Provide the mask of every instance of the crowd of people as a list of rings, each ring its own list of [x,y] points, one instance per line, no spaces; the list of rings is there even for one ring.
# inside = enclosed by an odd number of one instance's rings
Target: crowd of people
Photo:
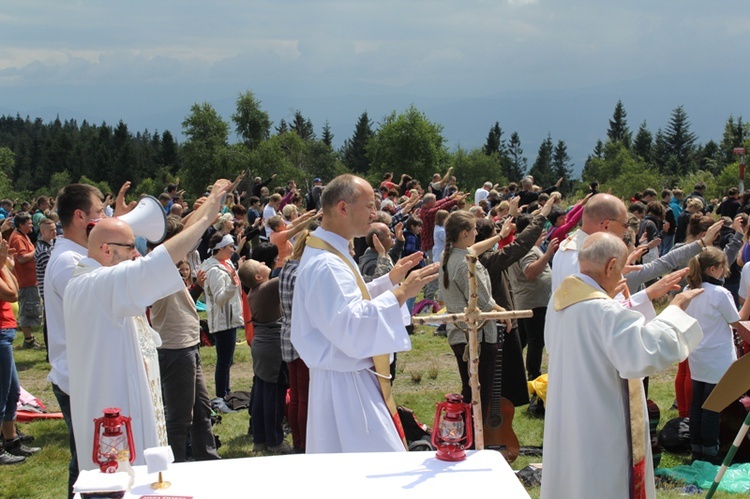
[[[55,198],[39,197],[31,207],[0,201],[0,318],[2,437],[1,465],[21,462],[40,450],[14,424],[19,388],[12,347],[16,329],[23,331],[23,348],[44,348],[32,332],[42,326],[50,367],[49,379],[70,433],[69,487],[81,470],[95,467],[89,456],[93,438],[91,421],[104,407],[117,406],[133,418],[138,449],[170,444],[177,461],[219,459],[210,421],[211,401],[200,362],[201,325],[195,302],[202,296],[206,307],[206,328],[217,354],[214,376],[215,397],[223,398],[232,393],[230,373],[241,328],[251,349],[254,373],[250,408],[254,449],[272,454],[404,450],[404,438],[391,392],[396,354],[411,349],[411,318],[417,296],[438,301],[449,312],[462,313],[469,302],[468,252],[477,255],[478,306],[482,311],[533,310],[532,318],[485,323],[479,333],[479,380],[484,411],[499,378],[501,395],[518,407],[530,403],[527,382],[541,376],[544,345],[549,353],[542,497],[593,497],[602,491],[629,488],[630,417],[645,410],[648,376],[678,361],[674,395],[680,416],[689,417],[693,458],[718,462],[718,414],[700,408],[736,355],[734,331],[739,321],[750,317],[750,263],[750,194],[731,188],[722,199],[705,200],[705,184],[698,182],[692,191],[647,188],[625,201],[596,189],[578,201],[564,200],[559,191],[563,179],[550,186],[537,186],[531,176],[503,187],[488,181],[474,191],[460,192],[456,175],[435,173],[424,190],[419,180],[403,173],[398,183],[389,172],[376,187],[352,174],[313,182],[304,195],[293,180],[274,188],[275,177],[254,179],[248,192],[237,192],[242,178],[218,181],[190,206],[175,182],[158,198],[167,220],[165,241],[145,244],[120,218],[135,207],[125,201],[129,182],[113,197],[85,184],[68,184]],[[446,325],[447,342],[455,357],[465,402],[471,401],[465,327],[459,323]],[[590,474],[600,454],[612,457],[594,485]],[[590,453],[585,441],[607,442],[612,452]],[[608,420],[616,438],[594,435],[601,420]],[[99,374],[104,365],[122,374],[104,385]],[[672,304],[657,316],[653,300],[672,295]],[[281,419],[287,414],[293,444],[285,442]],[[636,378],[643,407],[630,404]],[[646,470],[647,490],[653,490],[653,476]]]

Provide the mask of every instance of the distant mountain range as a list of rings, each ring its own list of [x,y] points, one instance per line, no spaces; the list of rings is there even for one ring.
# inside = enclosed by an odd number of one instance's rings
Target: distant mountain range
[[[533,162],[540,143],[550,133],[555,144],[560,139],[566,142],[574,171],[579,172],[598,139],[605,140],[608,123],[618,99],[622,100],[627,112],[628,124],[634,135],[644,119],[652,133],[667,126],[672,110],[682,104],[689,117],[692,129],[702,143],[721,140],[725,122],[730,115],[750,118],[750,95],[746,89],[750,70],[722,75],[707,74],[673,75],[620,82],[605,85],[567,89],[510,91],[477,98],[464,97],[446,98],[424,97],[414,88],[388,94],[383,88],[367,95],[357,92],[335,95],[286,96],[255,91],[276,126],[282,118],[290,121],[297,108],[312,122],[319,136],[327,119],[334,135],[334,146],[339,147],[352,135],[356,121],[363,111],[367,111],[376,128],[379,121],[395,109],[399,113],[412,103],[431,120],[444,125],[444,137],[452,150],[459,146],[468,149],[482,146],[492,125],[498,120],[507,140],[513,131],[518,131],[530,167]],[[33,96],[45,95],[43,99],[31,96],[31,89],[3,88],[0,98],[0,114],[40,117],[46,122],[56,117],[114,125],[122,118],[132,133],[145,130],[169,130],[181,141],[181,124],[193,103],[208,100],[229,123],[240,88],[233,89],[144,86],[140,88],[109,88],[77,87],[33,89]],[[56,105],[39,106],[42,100]]]

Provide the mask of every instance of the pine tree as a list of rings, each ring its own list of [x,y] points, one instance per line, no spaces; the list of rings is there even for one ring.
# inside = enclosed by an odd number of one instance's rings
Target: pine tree
[[[563,140],[558,140],[557,144],[554,149],[552,156],[552,170],[556,179],[562,178],[570,182],[572,179],[573,175],[571,159],[567,152],[567,146]]]
[[[610,141],[622,143],[626,148],[630,148],[631,138],[631,133],[628,128],[626,119],[627,115],[621,100],[618,100],[613,114],[613,118],[609,121],[609,127],[607,134]]]
[[[699,168],[701,170],[709,172],[715,176],[721,172],[723,155],[718,143],[710,139],[705,145],[698,147],[695,154],[695,158]]]
[[[665,134],[660,127],[657,131],[654,137],[653,146],[651,152],[652,161],[662,174],[674,174],[675,172],[667,171],[667,164],[670,157],[670,153]]]
[[[669,156],[674,157],[678,166],[678,171],[673,173],[682,176],[695,170],[694,156],[696,149],[695,143],[697,139],[696,135],[690,131],[690,123],[682,105],[674,109],[665,133],[664,137]]]
[[[173,135],[167,130],[162,133],[161,140],[161,165],[164,166],[169,167],[171,173],[176,173],[181,165],[179,164],[178,153],[178,145],[174,139]]]
[[[289,127],[285,120],[281,119],[278,126],[276,127],[275,128],[277,132],[278,135],[282,135],[288,132],[289,131]]]
[[[295,113],[293,122],[290,126],[290,130],[296,132],[301,139],[305,140],[314,140],[316,137],[312,123],[309,119],[304,118],[304,117],[299,109]]]
[[[489,132],[487,137],[485,146],[483,148],[484,153],[489,156],[495,153],[500,154],[504,149],[504,141],[502,138],[503,131],[499,125],[499,122],[495,122],[494,126],[490,128]]]
[[[534,178],[535,183],[538,185],[546,186],[554,184],[559,177],[556,178],[552,168],[552,158],[554,150],[553,142],[550,134],[548,134],[547,138],[541,143],[538,152],[537,157],[529,172]]]
[[[355,127],[354,133],[351,138],[346,140],[341,150],[341,155],[344,163],[349,170],[359,174],[367,174],[370,167],[370,161],[366,154],[366,146],[375,133],[372,130],[372,123],[366,111],[360,116]]]
[[[648,129],[645,120],[639,128],[633,143],[632,151],[635,157],[640,159],[648,164],[650,164],[652,160],[652,151],[653,137],[651,133]]]
[[[734,116],[730,116],[726,123],[720,147],[723,154],[722,160],[724,165],[733,163],[737,160],[733,152],[734,148],[743,146],[745,138],[750,136],[750,124],[744,123],[741,116],[735,121]]]
[[[334,136],[331,130],[328,120],[326,120],[326,121],[323,128],[322,137],[322,142],[328,146],[328,147],[332,147],[333,138]]]
[[[514,131],[511,135],[508,147],[509,169],[508,167],[507,177],[510,182],[518,182],[525,175],[527,167],[527,158],[523,156],[523,150],[521,146],[521,141],[518,133]]]
[[[603,158],[604,152],[604,145],[600,138],[598,139],[595,147],[593,151],[593,157],[599,158]]]

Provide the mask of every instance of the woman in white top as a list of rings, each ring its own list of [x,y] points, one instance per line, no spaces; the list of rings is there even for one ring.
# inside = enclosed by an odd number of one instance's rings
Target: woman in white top
[[[737,358],[732,330],[742,318],[747,319],[750,311],[750,299],[738,314],[732,295],[722,284],[729,271],[726,256],[721,250],[715,247],[709,247],[690,260],[687,278],[689,288],[701,288],[705,291],[696,297],[685,311],[698,321],[704,333],[703,339],[688,357],[692,382],[692,399],[690,407],[690,431],[693,460],[703,460],[718,464],[720,414],[701,407],[727,369]]]

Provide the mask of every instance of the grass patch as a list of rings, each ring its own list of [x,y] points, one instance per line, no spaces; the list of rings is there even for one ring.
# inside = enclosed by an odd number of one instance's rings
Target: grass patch
[[[460,392],[461,386],[454,357],[445,337],[433,336],[434,326],[417,327],[416,334],[412,336],[413,349],[409,352],[399,353],[394,388],[395,397],[398,403],[412,409],[419,421],[432,426],[436,403],[443,401],[446,393]],[[21,430],[36,437],[35,445],[43,446],[43,450],[23,464],[5,467],[0,475],[0,498],[65,498],[67,482],[67,467],[69,459],[67,430],[62,420],[19,425]],[[22,336],[19,331],[16,340],[15,356],[21,385],[31,393],[43,400],[50,410],[57,411],[58,407],[50,385],[46,380],[49,369],[43,350],[21,350]],[[253,452],[251,439],[248,435],[248,413],[244,411],[223,415],[221,423],[213,428],[223,444],[218,453],[226,459],[258,456],[263,454]],[[674,398],[673,380],[676,370],[674,366],[650,378],[649,395],[661,409],[660,428],[666,421],[678,416],[671,408]],[[522,446],[542,446],[544,420],[530,416],[524,407],[517,408],[512,426]],[[250,390],[252,378],[252,364],[249,347],[245,343],[237,345],[231,376],[232,390]],[[216,359],[215,348],[201,348],[202,361],[210,396],[214,396],[214,370]],[[662,454],[662,468],[689,463],[689,456],[666,453]],[[531,463],[542,461],[539,457],[519,456],[511,468],[518,470]],[[679,487],[671,490],[659,489],[656,494],[660,498],[682,498]],[[527,489],[532,498],[539,498],[539,487]],[[716,493],[717,498],[739,496],[723,493]],[[419,373],[420,382],[413,381],[414,373]],[[89,449],[78,451],[90,453]]]

